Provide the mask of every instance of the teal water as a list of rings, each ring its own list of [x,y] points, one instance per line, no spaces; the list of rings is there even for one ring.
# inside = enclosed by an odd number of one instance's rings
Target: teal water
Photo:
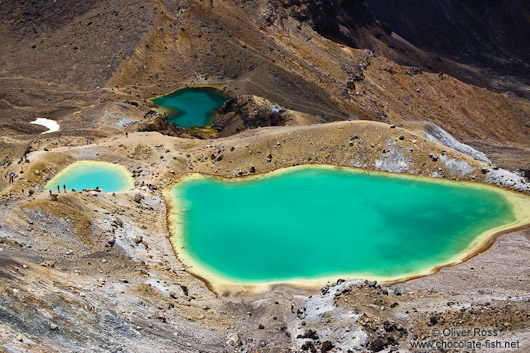
[[[57,185],[62,192],[65,184],[67,192],[73,189],[77,191],[98,187],[106,192],[117,192],[127,190],[134,186],[134,181],[125,167],[110,163],[100,162],[85,161],[74,163],[63,170],[48,182],[45,187],[46,190],[50,190],[57,191]]]
[[[153,99],[152,102],[159,106],[170,108],[174,114],[168,116],[170,123],[186,128],[196,126],[201,126],[208,125],[214,116],[217,109],[226,102],[226,97],[219,92],[215,90],[207,88],[186,88],[175,91],[174,93]]]
[[[486,188],[446,182],[436,182],[340,169],[324,168],[294,168],[280,174],[270,174],[264,178],[229,182],[206,177],[186,180],[175,186],[173,193],[184,210],[182,217],[184,250],[196,261],[210,270],[241,281],[263,281],[299,278],[315,278],[336,275],[359,274],[388,277],[405,275],[446,263],[455,255],[464,251],[477,236],[489,229],[515,221],[509,202],[498,193]]]

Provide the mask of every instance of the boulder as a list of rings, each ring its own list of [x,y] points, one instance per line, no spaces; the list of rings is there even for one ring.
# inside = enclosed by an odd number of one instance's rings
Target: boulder
[[[296,338],[306,338],[316,340],[320,339],[316,331],[310,329],[306,329],[308,330],[305,330],[304,334],[296,336],[298,337]]]
[[[226,337],[226,344],[233,347],[237,346],[241,346],[242,344],[240,337],[238,333],[233,333]]]
[[[333,347],[333,345],[331,341],[324,341],[322,344],[321,351],[322,353],[330,351]]]
[[[142,199],[142,197],[140,193],[136,193],[134,197],[134,201],[137,203],[140,203]]]
[[[368,348],[374,352],[378,352],[384,349],[387,344],[388,343],[384,340],[380,338],[377,338],[369,344]]]
[[[522,177],[526,178],[530,178],[530,169],[522,169],[520,168],[516,170],[515,169],[514,173],[519,176]]]
[[[438,161],[438,155],[433,153],[432,153],[427,156],[434,162]]]

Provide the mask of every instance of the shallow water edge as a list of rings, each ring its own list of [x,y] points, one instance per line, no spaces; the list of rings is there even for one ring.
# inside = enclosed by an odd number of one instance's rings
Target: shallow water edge
[[[118,174],[123,180],[123,185],[119,191],[112,191],[115,192],[126,191],[134,188],[134,184],[135,182],[131,175],[131,173],[125,166],[118,164],[107,162],[102,161],[87,160],[77,161],[68,165],[57,173],[57,174],[46,183],[43,190],[54,190],[57,183],[64,184],[60,180],[67,177],[68,174],[77,168],[82,167],[87,168],[93,166],[104,168],[108,170],[112,170]]]
[[[169,123],[186,129],[206,126],[210,125],[219,107],[230,98],[222,89],[224,85],[200,85],[196,86],[187,86],[178,88],[173,90],[168,93],[148,99],[149,102],[156,106],[151,109],[160,114],[164,114],[168,119]],[[186,102],[192,94],[195,100],[202,100],[199,102],[195,102],[194,108],[190,108]],[[211,110],[202,110],[205,105],[210,105]],[[196,112],[192,109],[200,109]],[[205,93],[208,98],[203,97]],[[188,95],[187,99],[182,97]]]
[[[164,189],[163,194],[166,202],[167,212],[166,216],[170,242],[176,255],[192,274],[199,278],[216,291],[265,291],[273,285],[284,284],[310,288],[319,288],[328,281],[334,281],[339,278],[348,279],[367,279],[387,283],[400,282],[428,275],[438,271],[442,268],[463,262],[485,251],[492,246],[497,238],[502,235],[530,227],[530,199],[527,195],[507,190],[491,185],[473,182],[457,182],[449,180],[365,170],[357,168],[310,164],[300,166],[283,168],[268,172],[244,177],[230,178],[193,173],[180,176],[175,183]],[[442,264],[438,263],[418,271],[404,275],[389,277],[378,276],[368,273],[351,273],[337,274],[312,278],[295,278],[276,280],[239,280],[205,267],[183,249],[184,239],[183,225],[179,209],[180,201],[172,195],[179,182],[195,179],[207,178],[221,180],[225,183],[235,183],[255,179],[275,177],[284,173],[303,168],[345,171],[354,174],[377,174],[410,180],[441,184],[449,184],[453,187],[462,187],[480,189],[486,189],[494,192],[508,201],[512,211],[515,221],[506,225],[490,229],[477,236],[464,250],[456,254]]]

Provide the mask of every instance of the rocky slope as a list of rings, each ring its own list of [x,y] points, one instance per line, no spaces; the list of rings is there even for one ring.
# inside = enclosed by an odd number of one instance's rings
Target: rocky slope
[[[523,97],[529,98],[530,77],[530,59],[527,48],[530,44],[530,23],[529,19],[530,7],[526,1],[458,1],[454,0],[432,1],[420,1],[412,0],[400,1],[382,0],[308,1],[283,1],[282,4],[294,18],[309,24],[324,36],[356,48],[368,48],[401,64],[418,67],[428,71],[447,73],[463,81],[498,91],[509,91]]]
[[[27,134],[42,132],[42,128],[28,123],[39,116],[60,121],[63,135],[85,136],[90,139],[114,134],[143,117],[151,107],[145,100],[187,84],[224,84],[230,96],[251,95],[262,97],[281,107],[315,116],[319,121],[365,119],[397,124],[406,121],[429,120],[470,145],[479,143],[498,157],[493,161],[500,165],[515,153],[519,159],[503,166],[511,169],[524,168],[528,164],[527,143],[530,132],[530,105],[527,101],[465,84],[445,74],[431,74],[415,68],[400,66],[383,56],[393,57],[387,52],[356,50],[323,38],[288,7],[278,6],[275,2],[219,1],[140,2],[123,4],[112,0],[104,5],[66,2],[34,6],[28,3],[18,6],[7,4],[1,8],[0,34],[6,49],[1,51],[0,128],[17,139],[31,139]],[[326,2],[308,2],[305,6],[312,10],[312,4],[323,6],[321,14],[327,14]],[[497,149],[498,145],[509,146],[510,153]],[[57,11],[62,21],[50,22]],[[458,63],[450,62],[450,67],[461,67]],[[361,35],[368,40],[373,36]]]
[[[66,1],[38,2],[0,0],[0,154],[2,172],[16,174],[14,185],[0,177],[0,351],[113,352],[177,351],[186,352],[414,351],[412,342],[436,339],[433,329],[477,327],[497,331],[499,340],[518,343],[513,352],[529,351],[529,230],[504,235],[487,251],[469,260],[424,278],[383,286],[363,281],[323,283],[320,290],[279,285],[259,293],[237,289],[216,292],[182,265],[168,240],[166,205],[160,190],[189,171],[233,178],[301,164],[326,164],[496,184],[529,193],[529,180],[503,169],[530,169],[530,104],[520,83],[527,79],[526,71],[515,74],[526,37],[509,31],[499,39],[493,31],[515,21],[524,30],[525,2],[503,2],[502,11],[494,11],[501,2],[425,2],[425,18],[434,16],[442,5],[447,11],[434,23],[463,32],[460,45],[452,36],[433,44],[429,39],[437,32],[418,33],[412,1],[403,1],[400,19],[388,17],[383,1],[243,0]],[[219,85],[231,98],[217,116],[212,129],[190,131],[169,126],[162,116],[149,113],[153,107],[148,99],[186,85]],[[138,187],[125,193],[60,193],[56,201],[42,191],[44,183],[66,165],[82,158],[122,163],[134,174]],[[40,116],[58,121],[60,131],[43,135],[44,128],[29,123]],[[498,60],[477,54],[489,50],[514,64],[501,71]],[[480,11],[486,11],[492,20],[479,24]],[[520,94],[492,92],[492,88]]]

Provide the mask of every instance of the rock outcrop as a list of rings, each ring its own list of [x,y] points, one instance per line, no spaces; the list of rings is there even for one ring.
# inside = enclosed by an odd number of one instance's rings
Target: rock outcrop
[[[136,131],[142,131],[147,132],[152,131],[156,131],[169,136],[176,136],[186,138],[193,138],[193,135],[185,129],[169,123],[167,116],[153,111],[149,111],[145,116],[145,119],[134,126]]]
[[[259,127],[274,126],[284,126],[291,118],[288,112],[284,109],[263,98],[252,96],[239,96],[230,99],[222,106],[218,110],[218,114],[213,120],[212,125],[217,131],[219,137],[229,136],[245,130]]]

